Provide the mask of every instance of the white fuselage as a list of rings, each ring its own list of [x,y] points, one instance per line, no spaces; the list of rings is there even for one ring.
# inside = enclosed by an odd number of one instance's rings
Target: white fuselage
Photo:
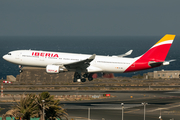
[[[48,65],[59,65],[59,66],[77,62],[88,58],[92,55],[84,54],[76,54],[72,53],[54,52],[45,51],[27,50],[17,50],[15,51],[9,52],[9,54],[3,56],[4,59],[12,63],[25,66],[30,66],[45,67]],[[138,59],[134,58],[125,58],[114,56],[104,56],[96,55],[94,60],[91,63],[90,61],[90,65],[87,69],[87,72],[115,72],[115,73],[119,72],[119,73],[123,72]],[[74,70],[72,69],[72,71],[76,71]]]
[[[132,50],[129,51],[124,54],[116,56],[102,56],[94,54],[93,55],[83,54],[66,53],[58,52],[41,51],[33,50],[20,50],[12,51],[2,57],[5,59],[5,60],[15,64],[26,66],[28,66],[45,67],[47,73],[58,73],[68,71],[74,71],[74,77],[73,81],[77,83],[77,79],[81,79],[81,82],[85,82],[87,77],[89,81],[93,81],[93,74],[97,72],[119,73],[126,72],[131,72],[148,69],[161,66],[164,65],[169,65],[170,62],[175,60],[168,61],[164,61],[175,37],[175,35],[167,34],[165,36],[161,38],[158,42],[151,47],[147,52],[140,56],[135,58],[126,58],[122,57],[125,56],[132,54]]]

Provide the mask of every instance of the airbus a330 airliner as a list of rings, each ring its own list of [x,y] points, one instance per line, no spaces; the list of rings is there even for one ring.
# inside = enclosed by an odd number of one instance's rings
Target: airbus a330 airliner
[[[93,55],[83,54],[66,53],[58,52],[41,51],[33,50],[20,50],[12,51],[2,57],[9,62],[19,65],[25,66],[44,67],[46,68],[46,72],[49,73],[58,73],[66,71],[74,71],[74,82],[78,81],[76,80],[81,78],[81,82],[85,82],[87,77],[89,81],[93,80],[93,76],[92,78],[93,73],[101,72],[106,73],[120,73],[131,72],[148,69],[161,66],[162,65],[170,65],[168,64],[172,61],[165,61],[165,59],[167,55],[173,41],[175,37],[175,35],[167,34],[162,38],[144,54],[138,57],[132,58],[123,57],[131,54],[132,50],[131,50],[126,53],[122,55],[116,56],[102,56],[94,54]]]

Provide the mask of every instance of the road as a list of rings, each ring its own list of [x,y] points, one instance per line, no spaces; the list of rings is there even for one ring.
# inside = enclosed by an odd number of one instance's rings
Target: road
[[[92,88],[91,87],[93,88],[94,87],[102,88],[104,86],[97,86],[93,85],[96,83],[89,84],[91,83],[87,84],[79,85],[17,85],[11,84],[13,85],[9,84],[11,85],[7,84],[4,84],[4,88],[12,88],[10,87],[19,88],[26,88],[33,87],[38,88],[38,87],[42,88],[49,87],[65,87],[69,88],[76,87],[81,88],[88,87]],[[114,87],[112,88],[141,88],[139,89],[146,88],[179,88],[180,86],[180,85],[151,85],[135,86],[130,86],[132,85],[128,86],[129,85],[123,86],[109,85],[110,86],[105,86],[105,87],[110,88]],[[99,84],[98,82],[97,84]]]
[[[81,95],[86,94],[86,95],[93,94],[105,94],[107,93],[117,97],[114,98],[102,99],[82,101],[75,101],[77,102],[68,101],[62,102],[62,103],[67,111],[70,119],[75,117],[82,118],[87,118],[88,116],[88,108],[90,108],[91,118],[91,119],[102,120],[103,117],[106,120],[121,120],[122,110],[121,103],[124,103],[125,110],[124,111],[124,120],[130,120],[134,119],[139,120],[143,120],[144,116],[143,111],[144,113],[144,106],[140,103],[145,102],[149,104],[146,107],[146,120],[159,120],[160,111],[161,111],[161,115],[163,120],[171,120],[169,119],[173,118],[176,120],[180,119],[180,91],[75,91],[71,90],[67,91],[49,90],[50,94],[57,95],[66,95],[77,94]],[[1,114],[7,111],[8,107],[10,107],[10,103],[1,103],[0,105],[2,108],[6,108],[5,110],[1,111],[0,115]],[[21,94],[25,91],[21,91],[15,90],[17,91],[5,91],[5,94]],[[26,91],[26,93],[39,93],[43,91],[34,90],[33,90]]]

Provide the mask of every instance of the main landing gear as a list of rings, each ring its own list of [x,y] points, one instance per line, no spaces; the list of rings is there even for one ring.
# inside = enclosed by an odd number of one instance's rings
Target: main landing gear
[[[18,66],[20,70],[19,69],[20,74],[23,70],[22,69],[22,65],[20,65]]]
[[[79,80],[80,78],[81,82],[86,82],[86,78],[88,78],[89,81],[92,81],[93,79],[92,75],[94,75],[92,73],[88,74],[90,73],[86,73],[81,76],[81,73],[75,72],[74,74],[74,78],[73,82],[77,82],[78,78]],[[83,77],[83,78],[82,79],[82,77]]]

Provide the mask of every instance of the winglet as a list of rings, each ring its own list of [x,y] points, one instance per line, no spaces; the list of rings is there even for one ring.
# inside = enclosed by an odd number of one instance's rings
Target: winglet
[[[89,57],[89,58],[84,61],[84,62],[89,63],[95,59],[96,54],[93,54],[93,55]]]
[[[129,50],[129,51],[124,54],[126,55],[130,55],[133,51],[134,50]]]
[[[131,55],[131,54],[133,51],[134,50],[130,50],[124,54],[120,55],[117,56],[120,57]]]
[[[95,59],[96,54],[93,54],[92,56],[87,59],[91,60]]]

